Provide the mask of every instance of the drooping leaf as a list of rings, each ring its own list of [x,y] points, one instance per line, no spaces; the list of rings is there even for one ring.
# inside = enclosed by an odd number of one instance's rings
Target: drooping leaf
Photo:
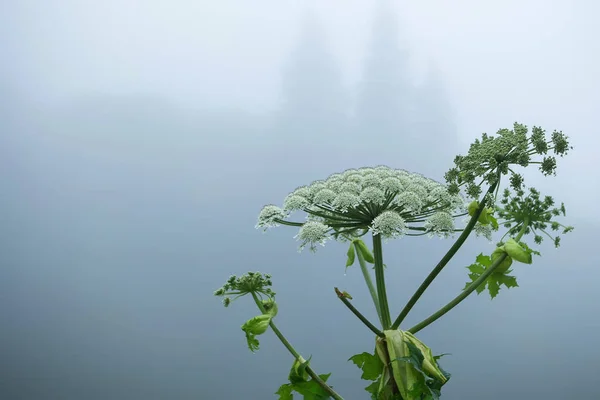
[[[260,349],[260,344],[258,340],[254,335],[248,332],[246,332],[246,338],[248,347],[250,351],[255,352]]]
[[[363,241],[359,239],[355,239],[354,241],[355,245],[356,243],[357,249],[360,253],[365,261],[371,264],[374,264],[374,256]]]
[[[350,242],[349,248],[348,249],[347,254],[346,271],[347,269],[347,268],[354,264],[355,260],[355,247],[353,242]]]
[[[360,368],[363,372],[360,379],[367,380],[376,380],[382,374],[383,368],[383,364],[378,356],[376,355],[365,352],[354,355],[348,359]]]

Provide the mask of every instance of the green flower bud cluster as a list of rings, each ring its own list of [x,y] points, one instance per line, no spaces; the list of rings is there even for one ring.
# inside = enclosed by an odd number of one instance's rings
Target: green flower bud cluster
[[[226,308],[230,303],[231,301],[248,294],[261,294],[266,296],[270,299],[263,301],[268,303],[263,304],[268,311],[272,306],[269,302],[274,298],[275,292],[271,289],[272,283],[270,274],[263,274],[259,272],[248,272],[239,277],[232,275],[221,288],[217,289],[214,293],[215,296],[223,296],[223,302]],[[236,296],[233,300],[228,296]]]
[[[352,169],[330,175],[327,179],[314,182],[308,186],[299,187],[287,196],[282,207],[271,205],[265,206],[260,213],[256,227],[266,229],[280,224],[301,227],[295,238],[301,242],[300,251],[308,245],[313,252],[317,244],[324,245],[327,240],[333,239],[347,241],[370,232],[381,235],[387,239],[410,235],[410,231],[420,231],[419,235],[426,234],[446,237],[454,233],[454,213],[463,207],[465,201],[457,194],[450,194],[445,185],[420,175],[383,166]],[[303,223],[286,221],[290,214],[295,211],[307,212],[307,221]]]
[[[559,131],[554,131],[548,141],[545,132],[541,127],[533,127],[532,134],[528,135],[528,127],[515,122],[513,129],[500,129],[495,136],[489,136],[483,132],[481,140],[476,139],[465,156],[458,155],[454,160],[455,166],[444,175],[449,187],[450,193],[458,193],[462,185],[466,185],[466,193],[473,198],[477,198],[481,193],[481,184],[484,180],[489,184],[496,183],[499,176],[514,173],[510,167],[512,165],[527,166],[531,163],[539,164],[540,171],[545,175],[556,174],[556,156],[564,156],[572,148],[569,144],[568,137]],[[544,155],[541,161],[533,158],[537,155]],[[476,178],[481,178],[482,182],[476,183]],[[554,155],[548,155],[551,150]]]
[[[535,243],[540,244],[543,240],[542,234],[553,240],[555,246],[559,248],[561,237],[557,234],[553,237],[547,230],[557,231],[562,230],[562,234],[566,234],[574,229],[570,226],[565,226],[553,219],[561,215],[566,216],[565,203],[561,203],[560,207],[555,207],[555,200],[550,196],[544,196],[542,200],[539,190],[530,187],[527,193],[521,184],[517,185],[510,183],[516,190],[505,189],[498,210],[498,217],[503,219],[503,226],[508,229],[506,235],[515,236],[525,223],[527,223],[525,234],[533,233]]]

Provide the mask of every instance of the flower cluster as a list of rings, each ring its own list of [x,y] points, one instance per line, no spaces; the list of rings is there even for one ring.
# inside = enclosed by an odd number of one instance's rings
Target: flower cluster
[[[540,192],[534,188],[529,188],[528,194],[520,184],[513,194],[509,189],[505,189],[501,201],[500,199],[501,207],[497,207],[499,218],[502,218],[504,227],[509,229],[505,235],[513,236],[516,235],[523,225],[527,223],[525,234],[534,233],[534,239],[535,243],[540,244],[543,240],[542,233],[553,240],[555,246],[559,248],[561,237],[557,235],[553,237],[547,230],[549,228],[553,231],[557,231],[562,230],[562,234],[566,234],[574,229],[570,226],[565,226],[554,220],[554,216],[566,215],[565,205],[561,203],[560,207],[555,207],[555,200],[550,196],[545,196],[542,200],[540,197]]]
[[[555,130],[547,141],[545,131],[539,127],[533,127],[532,132],[528,137],[528,127],[515,122],[513,130],[502,129],[497,132],[497,136],[493,137],[482,133],[481,141],[477,138],[465,156],[457,156],[454,161],[455,166],[448,171],[445,176],[451,193],[458,193],[460,185],[466,184],[466,192],[470,197],[477,198],[481,192],[480,182],[475,184],[475,179],[480,178],[490,184],[495,183],[500,175],[505,175],[512,171],[510,165],[517,165],[525,167],[532,163],[539,164],[540,171],[545,175],[556,174],[556,156],[564,156],[571,148],[568,141],[568,137],[561,132]],[[533,159],[534,155],[544,155],[541,161]],[[547,155],[553,150],[554,155]]]
[[[386,239],[408,235],[419,235],[426,234],[447,237],[454,232],[454,213],[465,206],[463,200],[458,194],[450,194],[445,185],[418,174],[382,166],[346,170],[341,173],[332,174],[327,178],[296,189],[285,198],[283,207],[272,205],[265,206],[260,213],[256,227],[266,229],[280,224],[301,227],[296,237],[301,242],[300,251],[308,245],[313,252],[318,244],[322,245],[329,239],[349,240],[367,233],[380,234]],[[307,221],[303,223],[286,221],[290,214],[295,211],[307,212]]]
[[[221,288],[217,289],[214,293],[215,296],[224,296],[223,301],[226,308],[232,300],[229,296],[235,295],[236,296],[233,300],[247,294],[255,294],[267,296],[270,301],[275,297],[275,292],[271,289],[272,283],[270,274],[262,274],[259,272],[248,272],[239,277],[232,275]],[[263,306],[268,307],[266,303]]]

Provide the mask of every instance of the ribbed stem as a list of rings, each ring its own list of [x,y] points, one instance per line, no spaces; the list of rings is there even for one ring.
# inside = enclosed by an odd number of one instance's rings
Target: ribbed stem
[[[378,336],[384,337],[384,334],[379,330],[365,317],[354,307],[342,292],[341,293],[337,287],[334,289],[338,297],[360,320],[374,333]]]
[[[383,261],[382,248],[382,240],[380,234],[372,234],[373,242],[374,264],[378,298],[383,330],[389,329],[391,324],[391,320],[386,290]]]
[[[353,243],[354,249],[364,278],[375,307],[381,324],[383,325],[382,315],[380,309],[377,291],[374,286],[371,277],[369,269],[365,260],[364,259],[357,243]]]
[[[426,278],[416,291],[402,310],[392,325],[392,329],[398,329],[400,325],[419,299],[429,286],[462,246],[470,234],[484,209],[487,195],[491,194],[499,183],[499,179],[492,185],[490,187],[479,203],[478,209],[472,217],[463,231],[456,241],[435,267]]]
[[[473,282],[457,296],[439,310],[424,320],[409,329],[408,332],[415,333],[423,329],[444,315],[461,302],[480,286],[494,271],[503,261],[508,255],[504,253],[498,257],[482,275],[478,279]],[[523,226],[519,233],[515,238],[517,242],[521,239],[527,228],[528,224],[526,220]]]

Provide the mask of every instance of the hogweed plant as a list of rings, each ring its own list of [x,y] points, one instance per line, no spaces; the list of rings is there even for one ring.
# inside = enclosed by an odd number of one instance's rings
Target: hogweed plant
[[[282,225],[300,228],[295,238],[300,242],[300,250],[308,247],[312,252],[331,239],[348,244],[346,268],[358,262],[379,321],[370,321],[355,307],[352,295],[334,287],[335,296],[375,335],[374,351],[354,355],[349,359],[362,370],[361,378],[371,382],[365,389],[374,400],[405,400],[438,399],[450,376],[438,363],[441,355],[437,355],[414,335],[451,310],[472,293],[488,291],[492,299],[497,296],[501,287],[518,287],[514,272],[520,264],[531,264],[540,253],[531,247],[540,244],[546,236],[558,247],[561,236],[574,228],[558,223],[557,218],[565,215],[564,203],[557,207],[553,198],[525,185],[524,176],[516,170],[536,165],[544,176],[556,175],[556,157],[563,157],[571,148],[566,135],[555,130],[548,138],[543,128],[535,127],[529,132],[526,126],[515,123],[513,129],[500,129],[495,136],[484,134],[471,145],[467,155],[455,157],[454,165],[445,175],[445,183],[440,183],[418,174],[383,166],[350,169],[296,189],[285,198],[282,206],[266,205],[259,214],[257,228],[266,229]],[[275,322],[278,311],[270,275],[257,272],[249,272],[239,277],[233,276],[214,294],[222,297],[225,307],[234,299],[247,295],[252,297],[260,313],[241,325],[251,352],[259,349],[258,337],[270,328],[294,358],[287,382],[276,391],[280,399],[292,399],[294,391],[307,399],[344,399],[327,381],[331,374],[317,374],[310,363],[310,358],[303,358],[281,332]],[[393,321],[388,302],[382,244],[397,238],[425,236],[456,239]],[[490,240],[497,231],[504,231],[491,254],[480,253],[467,268],[469,281],[454,299],[414,326],[400,330],[403,321],[420,298],[473,232]],[[301,222],[290,221],[290,215],[298,211],[306,213],[306,220]],[[457,221],[467,224],[459,229]]]

